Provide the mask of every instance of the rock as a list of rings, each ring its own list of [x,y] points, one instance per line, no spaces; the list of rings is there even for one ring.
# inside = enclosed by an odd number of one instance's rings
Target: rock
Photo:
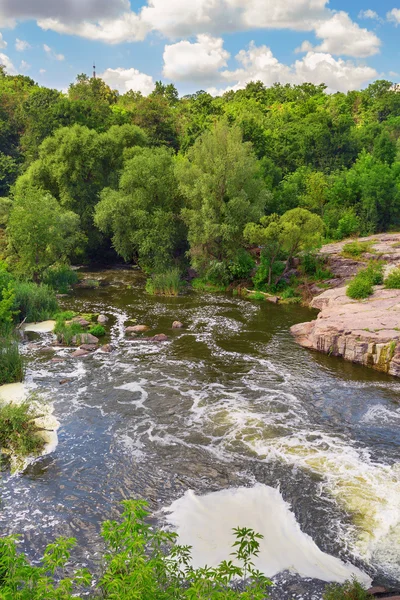
[[[66,322],[67,325],[74,323],[78,324],[82,327],[84,328],[89,327],[91,323],[87,320],[82,317],[81,317],[77,316],[79,317],[75,317],[69,321]]]
[[[389,591],[384,587],[380,586],[374,586],[367,590],[367,593],[371,595],[382,594],[383,594]]]
[[[266,301],[276,304],[279,302],[279,297],[275,296],[271,296],[267,295],[265,297]]]
[[[172,328],[175,329],[183,328],[183,324],[179,321],[174,321],[172,325]]]
[[[109,344],[105,344],[100,348],[100,352],[101,351],[105,353],[109,353],[113,350],[111,345]]]
[[[89,333],[82,333],[74,336],[73,335],[72,341],[72,345],[79,346],[86,344],[93,345],[98,344],[99,340],[98,338]]]
[[[134,325],[136,326],[131,326],[126,328],[126,333],[143,333],[149,330],[150,329],[148,326],[144,325]]]
[[[89,353],[89,352],[80,348],[79,348],[71,354],[71,357],[75,357],[74,358],[87,356]]]
[[[67,379],[60,380],[59,383],[61,385],[67,384],[68,383],[72,381],[72,380],[67,378]]]
[[[162,334],[158,334],[150,338],[149,337],[149,341],[158,342],[164,342],[168,340],[168,336],[166,334],[160,333]]]
[[[311,307],[321,310],[317,319],[311,322],[298,324],[291,328],[291,332],[298,343],[304,347],[342,358],[352,362],[358,363],[395,376],[400,376],[400,290],[390,290],[376,287],[373,295],[364,301],[358,301],[352,300],[346,296],[346,286],[326,291],[312,300]]]
[[[53,358],[52,357],[51,362],[56,363],[66,362],[65,361],[65,359],[61,358]]]
[[[108,318],[106,315],[102,314],[100,314],[97,319],[97,321],[99,324],[103,324],[107,323],[109,319]]]
[[[80,347],[80,349],[90,352],[96,350],[97,346],[96,344],[82,344]]]

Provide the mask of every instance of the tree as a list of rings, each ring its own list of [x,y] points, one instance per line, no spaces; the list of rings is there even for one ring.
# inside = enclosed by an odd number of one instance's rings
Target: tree
[[[186,201],[186,205],[181,214],[188,228],[188,238],[192,263],[194,267],[204,273],[212,260],[224,263],[234,256],[237,249],[243,242],[243,231],[247,222],[258,220],[262,215],[267,197],[260,166],[253,153],[251,144],[242,142],[242,136],[239,127],[229,128],[226,123],[218,123],[211,131],[203,134],[189,151],[186,158],[181,158],[177,163],[176,173],[179,181],[180,189]]]
[[[39,189],[33,187],[15,199],[7,223],[7,235],[11,257],[16,263],[16,270],[22,274],[31,278],[35,281],[39,281],[45,270],[56,262],[68,260],[72,255],[76,255],[84,239],[79,228],[79,216],[62,208],[55,198]]]
[[[181,203],[174,171],[173,156],[168,149],[162,147],[149,149],[134,149],[134,156],[127,161],[121,176],[118,190],[106,189],[101,193],[101,200],[95,210],[95,224],[102,232],[111,235],[113,245],[118,254],[128,261],[135,259],[147,272],[162,272],[171,266],[174,257],[185,236],[182,223],[179,218]]]

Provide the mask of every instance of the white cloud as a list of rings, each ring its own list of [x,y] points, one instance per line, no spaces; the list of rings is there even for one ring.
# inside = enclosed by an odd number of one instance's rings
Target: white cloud
[[[65,56],[62,54],[57,54],[52,48],[45,44],[43,44],[43,48],[46,53],[49,57],[58,61],[62,61],[65,60]]]
[[[388,21],[395,23],[396,26],[400,24],[400,8],[393,8],[392,10],[387,13],[387,17]]]
[[[16,50],[20,52],[22,52],[26,50],[27,49],[31,48],[30,44],[27,41],[16,38],[15,47]]]
[[[331,54],[311,51],[307,53],[305,57],[291,65],[287,65],[280,63],[267,46],[256,46],[253,41],[246,50],[241,50],[236,58],[242,67],[232,71],[224,70],[219,72],[221,82],[224,81],[232,83],[228,88],[218,90],[217,87],[209,89],[210,93],[219,94],[230,89],[236,90],[243,88],[251,81],[262,81],[267,87],[277,83],[284,83],[298,84],[309,82],[316,84],[325,83],[329,92],[346,91],[360,88],[364,84],[378,75],[376,71],[368,66],[358,65],[351,61],[345,61],[341,59],[335,59]]]
[[[30,19],[41,19],[49,17],[71,23],[78,23],[83,20],[90,19],[114,18],[120,15],[121,13],[130,9],[130,4],[129,0],[1,0],[0,11],[0,19],[8,20],[21,19],[25,20]]]
[[[347,13],[341,11],[336,13],[329,19],[318,24],[315,29],[315,33],[317,37],[323,40],[321,44],[313,49],[321,52],[358,57],[364,57],[371,56],[379,52],[379,48],[381,43],[380,39],[372,32],[360,27],[352,21]]]
[[[0,33],[0,49],[2,49],[6,48],[8,44],[7,43],[3,38],[1,32]]]
[[[307,40],[305,40],[301,45],[301,46],[295,49],[295,53],[303,53],[311,51],[313,48],[312,43]]]
[[[155,85],[152,77],[140,72],[134,68],[126,69],[120,68],[112,69],[110,68],[105,71],[100,76],[112,89],[116,89],[121,93],[125,93],[130,90],[140,92],[144,95],[150,94],[153,90]]]
[[[380,20],[380,18],[377,12],[373,10],[369,9],[365,10],[361,10],[358,16],[359,19],[365,19]]]
[[[186,80],[195,80],[198,82],[210,82],[214,79],[219,77],[218,71],[223,67],[227,66],[227,61],[231,55],[223,48],[223,39],[204,34],[197,35],[197,40],[194,44],[186,40],[170,45],[166,45],[163,56],[164,60],[163,74],[166,78],[177,81]]]
[[[41,68],[39,71],[40,74],[42,74],[46,73],[46,69]]]
[[[107,19],[96,22],[83,21],[76,24],[67,23],[57,19],[51,18],[39,20],[38,25],[45,30],[52,30],[62,34],[77,35],[84,38],[98,41],[102,41],[111,44],[116,44],[124,42],[131,42],[143,40],[148,32],[148,28],[134,12],[127,12],[115,19]]]
[[[10,75],[16,75],[17,71],[12,62],[8,56],[2,53],[0,53],[0,65],[4,66],[6,70],[6,72]]]
[[[22,71],[26,71],[30,69],[31,65],[25,61],[23,60],[22,59],[20,66],[20,70]]]

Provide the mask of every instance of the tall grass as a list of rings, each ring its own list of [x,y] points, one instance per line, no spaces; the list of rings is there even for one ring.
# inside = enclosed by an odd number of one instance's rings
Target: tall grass
[[[178,268],[173,268],[163,273],[154,274],[146,281],[146,290],[149,294],[154,295],[174,296],[178,296],[182,288],[183,284],[180,276],[180,272]]]
[[[64,294],[70,290],[71,286],[77,283],[79,279],[78,274],[67,265],[63,264],[52,267],[47,270],[43,279],[43,283],[47,285],[58,292]]]
[[[15,292],[15,297],[14,310],[19,312],[19,320],[22,321],[25,319],[29,322],[36,322],[51,319],[58,310],[58,304],[54,290],[45,284],[39,285],[29,282],[16,281],[14,284]]]
[[[10,337],[0,339],[0,385],[11,383],[19,382],[23,380],[24,372],[24,362],[19,350],[18,342],[14,339]]]
[[[29,400],[19,404],[0,404],[0,447],[15,456],[20,457],[24,457],[34,453],[40,452],[44,446],[44,442],[42,438],[37,435],[39,429],[34,421],[36,415],[34,410],[32,410]]]

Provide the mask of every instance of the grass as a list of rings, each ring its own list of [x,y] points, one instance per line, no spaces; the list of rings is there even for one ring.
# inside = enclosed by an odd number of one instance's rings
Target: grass
[[[43,280],[44,283],[53,289],[60,293],[64,294],[68,292],[74,284],[78,283],[78,274],[67,265],[64,264],[55,266],[48,269]]]
[[[341,253],[343,257],[357,259],[361,258],[363,254],[368,253],[373,253],[373,241],[368,241],[362,242],[355,240],[344,245]]]
[[[370,261],[368,267],[359,271],[355,277],[351,281],[346,292],[347,296],[353,299],[364,299],[373,294],[373,285],[379,285],[383,283],[383,264],[376,261]]]
[[[180,276],[180,272],[178,268],[173,268],[163,273],[154,273],[146,282],[146,292],[152,295],[173,296],[178,296],[183,286],[183,283]]]
[[[53,330],[57,337],[57,341],[62,344],[69,346],[72,342],[74,336],[78,334],[84,333],[84,329],[82,327],[79,323],[74,323],[66,324],[67,319],[60,315],[56,320],[55,326]]]
[[[389,274],[384,281],[385,287],[389,289],[400,289],[400,268],[397,268],[392,271]]]
[[[47,320],[52,318],[58,309],[58,304],[54,290],[44,284],[40,285],[28,282],[16,281],[14,285],[15,291],[15,297],[14,310],[19,312],[19,320],[22,321],[25,319],[29,322],[38,322]]]
[[[40,453],[44,446],[44,440],[37,434],[40,430],[33,420],[39,416],[31,408],[29,400],[19,404],[0,404],[0,448],[8,454],[22,458],[32,454]]]
[[[208,292],[212,293],[217,292],[225,292],[227,289],[226,285],[216,284],[201,278],[196,278],[192,280],[191,285],[194,290],[202,292]]]
[[[24,362],[22,357],[20,354],[17,340],[11,338],[6,338],[0,341],[0,385],[11,383],[19,382],[23,380],[24,372]]]

